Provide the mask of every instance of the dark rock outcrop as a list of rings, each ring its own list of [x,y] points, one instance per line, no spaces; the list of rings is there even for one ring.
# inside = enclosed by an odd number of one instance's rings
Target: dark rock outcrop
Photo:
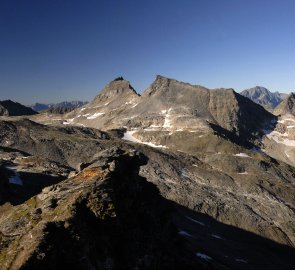
[[[28,115],[32,115],[37,114],[37,112],[28,107],[25,106],[19,103],[11,101],[12,100],[6,100],[4,101],[0,101],[0,116],[17,116]]]
[[[194,254],[189,252],[173,224],[170,208],[154,186],[138,176],[139,166],[144,163],[145,159],[136,153],[126,154],[118,153],[116,158],[101,161],[102,165],[98,167],[87,168],[76,176],[51,187],[46,188],[39,194],[13,210],[7,209],[6,214],[0,216],[0,238],[1,242],[0,257],[0,269],[115,269],[205,269],[204,263],[197,259]],[[206,269],[211,269],[208,263]]]

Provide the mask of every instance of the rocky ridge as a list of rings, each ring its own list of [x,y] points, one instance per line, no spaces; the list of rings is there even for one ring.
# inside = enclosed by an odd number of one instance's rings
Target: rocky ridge
[[[141,96],[137,94],[129,82],[123,79],[113,81],[104,88],[101,93],[96,96],[93,101],[81,108],[67,114],[63,117],[49,116],[39,116],[30,119],[45,124],[53,124],[74,125],[98,128],[103,130],[114,129],[125,127],[128,132],[132,132],[132,136],[141,141],[167,147],[172,147],[180,141],[179,137],[183,137],[183,140],[188,140],[194,135],[200,136],[217,133],[221,136],[231,137],[240,137],[235,141],[247,140],[252,136],[261,135],[261,131],[265,124],[275,120],[275,117],[260,106],[243,97],[231,89],[222,89],[210,90],[204,87],[181,82],[158,75],[156,79],[152,84]]]
[[[28,107],[25,106],[19,103],[11,101],[12,100],[3,100],[5,101],[0,101],[0,116],[17,116],[28,115],[32,115],[37,114],[37,112]]]
[[[64,101],[64,102],[45,104],[39,103],[35,103],[29,107],[38,112],[47,112],[53,114],[62,114],[67,113],[77,108],[84,106],[88,102],[78,101]]]
[[[287,114],[295,115],[295,105],[294,107],[295,101],[295,94],[293,93],[291,93],[285,100],[274,109],[274,114],[278,115],[282,115]]]
[[[197,269],[205,269],[202,262],[197,260],[194,255],[189,253],[172,223],[171,212],[167,204],[158,194],[156,189],[138,176],[139,165],[144,163],[144,159],[135,153],[127,154],[118,154],[114,153],[113,158],[105,157],[100,160],[100,164],[83,170],[81,173],[58,184],[44,189],[40,194],[31,198],[23,204],[16,206],[14,212],[9,212],[9,206],[0,214],[1,248],[0,254],[1,262],[0,269],[60,269],[64,268],[79,269],[152,269],[160,267],[162,269]]]

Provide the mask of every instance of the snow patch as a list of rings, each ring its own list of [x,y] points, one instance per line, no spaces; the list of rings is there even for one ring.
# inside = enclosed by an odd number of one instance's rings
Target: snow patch
[[[235,156],[247,158],[252,158],[250,156],[245,153],[240,153],[232,155]]]
[[[186,216],[186,218],[193,222],[198,224],[202,226],[206,226],[205,225],[204,223],[192,218],[188,216]]]
[[[217,239],[224,240],[223,238],[215,234],[211,234],[211,236]]]
[[[73,122],[75,118],[71,118],[73,119],[65,119],[67,120],[62,123],[65,124],[65,125],[73,123]]]
[[[285,123],[283,122],[288,121],[295,122],[295,119],[291,118],[285,118],[282,120],[277,122],[281,123]]]
[[[213,259],[209,256],[205,254],[201,253],[196,253],[196,256],[204,260],[209,261],[207,260],[211,260]]]
[[[182,236],[188,237],[192,237],[192,235],[185,231],[179,231],[178,234]]]
[[[166,115],[164,121],[163,127],[166,128],[172,127],[171,126],[170,120],[168,115]]]
[[[105,114],[106,113],[102,113],[98,112],[100,113],[96,113],[92,115],[87,117],[87,119],[94,119],[100,116]]]
[[[163,123],[163,128],[170,128],[171,126],[171,121],[170,116],[169,114],[172,109],[171,107],[168,111],[166,110],[164,111],[163,109],[162,114],[165,114],[164,125]],[[166,113],[163,113],[164,112]]]
[[[287,146],[295,146],[295,140],[291,140],[285,137],[289,135],[286,133],[282,134],[276,131],[273,131],[266,135],[267,138],[276,142],[276,143],[283,144]]]
[[[139,143],[151,146],[151,147],[160,148],[169,148],[166,146],[160,145],[156,145],[150,142],[144,142],[134,137],[133,134],[137,131],[135,130],[131,131],[127,131],[125,132],[123,137],[122,138],[123,140],[127,140],[132,142]]]
[[[245,171],[246,172],[238,173],[236,174],[243,175],[247,175],[249,173]]]
[[[127,131],[125,132],[123,137],[122,139],[137,143],[143,143],[132,135],[137,131],[133,130],[135,131]]]

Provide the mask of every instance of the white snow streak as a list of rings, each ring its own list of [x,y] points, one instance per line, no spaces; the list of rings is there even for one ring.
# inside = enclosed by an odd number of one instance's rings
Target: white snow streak
[[[224,240],[223,238],[215,234],[211,234],[211,236],[217,239]]]
[[[201,253],[196,253],[196,256],[207,261],[210,260],[211,260],[213,259],[209,256],[205,254]]]
[[[100,116],[105,114],[106,113],[102,113],[98,112],[100,113],[96,113],[92,115],[87,117],[87,119],[94,119]]]
[[[188,216],[186,216],[186,218],[193,222],[198,224],[202,226],[206,226],[205,225],[204,223],[192,218]]]
[[[282,134],[276,131],[274,131],[270,132],[270,133],[266,135],[268,139],[272,140],[280,144],[283,144],[287,146],[295,146],[295,140],[291,140],[286,137],[288,134],[286,133]]]
[[[171,127],[171,121],[170,116],[169,114],[172,109],[171,107],[168,111],[166,110],[164,111],[163,109],[162,114],[165,114],[164,125],[163,123],[163,128],[167,128]]]
[[[252,158],[250,156],[245,153],[240,153],[232,155],[235,156],[247,158]]]
[[[178,234],[182,236],[188,237],[192,237],[192,235],[185,231],[179,231]]]

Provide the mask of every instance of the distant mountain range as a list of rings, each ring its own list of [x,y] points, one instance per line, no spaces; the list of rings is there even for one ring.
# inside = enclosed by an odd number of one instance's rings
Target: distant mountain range
[[[272,92],[270,91],[266,88],[259,86],[257,86],[252,88],[244,90],[240,94],[250,99],[256,103],[261,105],[262,106],[266,109],[271,111],[272,110],[282,102],[288,95],[288,94],[276,92]]]
[[[11,101],[12,100],[3,100],[5,101],[0,101],[0,116],[15,116],[28,115],[32,115],[37,114],[37,112],[31,108],[25,106],[19,103]]]
[[[43,103],[37,103],[33,104],[30,106],[29,107],[38,112],[47,110],[52,113],[56,113],[61,114],[69,112],[77,108],[81,107],[86,104],[87,104],[87,102],[81,101],[62,101],[64,102],[54,103],[45,104]]]

